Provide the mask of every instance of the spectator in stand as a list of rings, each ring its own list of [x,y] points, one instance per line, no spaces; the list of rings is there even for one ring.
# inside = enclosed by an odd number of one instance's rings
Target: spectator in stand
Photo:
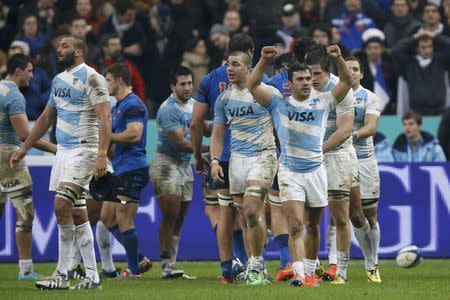
[[[328,25],[321,23],[316,23],[318,24],[313,24],[310,29],[310,33],[309,35],[313,41],[326,47],[330,45],[330,43],[332,40],[332,35],[330,27]]]
[[[21,92],[22,92],[26,100],[26,110],[27,116],[30,121],[35,121],[40,115],[43,111],[47,103],[50,94],[51,80],[46,71],[42,68],[37,65],[33,66],[33,76],[30,81],[28,87],[21,88]],[[11,44],[8,52],[9,58],[13,55],[18,53],[23,54],[29,56],[30,50],[28,44],[22,41],[15,40]]]
[[[407,112],[402,116],[403,130],[404,133],[398,136],[393,147],[393,155],[395,162],[442,162],[446,161],[445,155],[437,139],[431,134],[421,130],[422,118],[419,113],[411,112]]]
[[[363,73],[363,78],[361,81],[361,85],[373,92],[378,96],[382,112],[394,113],[395,109],[394,92],[396,92],[396,74],[395,65],[390,55],[385,50],[384,41],[385,43],[385,36],[383,32],[378,29],[373,28],[365,31],[362,36],[363,42],[364,42],[362,51],[355,54],[360,60]]]
[[[385,26],[384,31],[386,38],[386,46],[391,49],[398,41],[402,39],[410,36],[417,31],[421,24],[418,20],[414,18],[410,11],[410,4],[409,0],[393,0],[391,7],[392,14],[389,20]]]
[[[193,75],[193,92],[196,93],[202,79],[209,71],[208,67],[210,62],[210,59],[208,55],[206,46],[205,41],[200,39],[194,38],[189,41],[186,46],[186,50],[183,55],[183,60],[181,65],[186,67],[192,71]]]
[[[237,33],[241,32],[241,16],[239,11],[231,9],[232,10],[228,10],[224,13],[223,24],[228,31],[230,35],[231,36]]]
[[[444,28],[444,34],[448,36],[450,36],[450,0],[443,0],[442,3],[441,9],[442,13]]]
[[[105,74],[108,68],[112,65],[116,63],[123,63],[127,65],[130,70],[131,74],[131,83],[134,93],[145,103],[146,101],[144,89],[144,84],[140,73],[132,61],[128,59],[123,56],[123,49],[121,41],[119,35],[113,33],[105,35],[102,39],[102,51],[95,61],[92,67],[96,69],[100,74]]]
[[[310,0],[301,0],[297,2],[300,9],[301,23],[303,27],[308,28],[312,25],[316,24],[320,22],[320,16],[321,6],[320,1]]]
[[[433,33],[426,31],[418,31],[413,37],[407,38],[400,41],[392,50],[392,54],[399,65],[402,72],[400,75],[406,80],[408,97],[398,98],[397,101],[407,102],[409,109],[420,113],[423,115],[440,115],[446,106],[447,97],[446,74],[448,70],[450,62],[450,38],[443,35],[434,36]]]
[[[392,153],[392,148],[389,142],[385,136],[381,133],[380,132],[376,132],[375,136],[373,137],[374,145],[374,149],[376,158],[379,163],[387,163],[394,162],[393,154]]]
[[[362,37],[362,33],[367,29],[376,27],[374,21],[366,15],[363,12],[361,8],[361,0],[345,0],[345,6],[346,10],[341,16],[332,20],[331,24],[339,28],[342,45],[349,51],[352,51],[356,49],[361,49],[363,45]]]
[[[443,113],[442,118],[439,126],[438,133],[438,139],[448,161],[449,159],[450,161],[450,108],[449,108]]]
[[[371,19],[381,28],[383,27],[387,17],[380,6],[379,2],[386,0],[361,0],[361,11]],[[345,13],[346,9],[346,5],[345,0],[326,0],[326,4],[323,11],[323,20],[328,23],[331,23],[332,20],[338,18]]]
[[[124,55],[128,57],[138,64],[142,63],[143,46],[141,45],[145,44],[145,36],[142,24],[135,21],[136,11],[134,3],[132,0],[115,0],[115,13],[107,20],[103,23],[100,29],[99,35],[102,36],[108,33],[115,33],[120,37],[122,42]]]
[[[83,18],[90,27],[88,30],[89,31],[93,33],[93,35],[98,36],[98,35],[103,19],[92,11],[92,5],[91,0],[76,0],[75,3],[75,10],[78,15],[79,16]],[[90,52],[90,48],[89,46],[89,50]]]
[[[301,23],[301,19],[299,11],[297,7],[293,4],[288,2],[282,8],[282,14],[281,19],[282,27],[278,30],[290,37],[295,39],[305,34],[305,29],[302,28]]]
[[[424,5],[422,15],[422,25],[419,29],[419,31],[426,31],[430,32],[434,34],[434,36],[440,35],[444,33],[444,26],[441,22],[441,16],[439,11],[439,7],[434,3],[433,2],[429,2]]]
[[[17,39],[25,42],[29,45],[30,49],[30,58],[36,58],[40,54],[41,50],[47,46],[47,40],[43,34],[39,31],[39,27],[38,20],[37,16],[33,14],[28,14],[24,16],[22,23],[21,32]]]
[[[92,64],[101,51],[101,49],[97,41],[97,39],[93,32],[92,32],[90,27],[87,23],[85,18],[80,16],[74,18],[71,22],[70,33],[81,37],[85,40],[88,47],[88,52],[85,58],[86,64]]]
[[[221,24],[214,24],[210,30],[209,36],[210,40],[214,47],[211,50],[211,60],[210,69],[219,67],[222,63],[223,58],[225,54],[230,37],[228,30]]]

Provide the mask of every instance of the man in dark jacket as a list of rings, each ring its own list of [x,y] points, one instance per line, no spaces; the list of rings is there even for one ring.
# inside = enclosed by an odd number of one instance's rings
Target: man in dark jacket
[[[393,0],[391,7],[392,14],[388,22],[384,28],[384,32],[386,36],[386,46],[391,49],[398,41],[404,38],[411,36],[421,25],[419,21],[413,17],[409,11],[410,7],[410,4],[408,0]]]

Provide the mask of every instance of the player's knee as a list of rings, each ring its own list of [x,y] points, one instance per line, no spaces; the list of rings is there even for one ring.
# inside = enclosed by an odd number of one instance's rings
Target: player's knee
[[[376,216],[368,216],[367,219],[371,228],[373,228],[378,223],[377,218]]]
[[[246,216],[245,214],[247,225],[248,228],[252,228],[256,226],[264,221],[262,217],[258,214],[256,213],[252,213],[248,215],[245,212]]]
[[[287,219],[287,221],[289,233],[293,238],[298,238],[300,235],[303,228],[303,223],[301,219],[297,216],[288,216]]]
[[[108,229],[114,227],[116,224],[115,218],[112,216],[106,216],[102,215],[100,219],[101,219],[101,221]]]
[[[348,220],[346,216],[342,215],[338,215],[338,216],[333,217],[334,223],[336,227],[344,227],[348,225]]]
[[[360,228],[364,226],[365,222],[365,218],[364,214],[360,211],[352,211],[351,209],[350,214],[349,218],[353,226],[355,226],[356,228]]]
[[[312,236],[318,236],[320,232],[320,224],[309,224],[311,225],[307,225],[306,230],[307,228],[307,234],[311,235]]]
[[[256,185],[252,185],[247,187],[246,187],[244,195],[244,197],[249,197],[258,199],[262,201],[265,201],[267,197],[269,191],[268,189],[261,186]]]

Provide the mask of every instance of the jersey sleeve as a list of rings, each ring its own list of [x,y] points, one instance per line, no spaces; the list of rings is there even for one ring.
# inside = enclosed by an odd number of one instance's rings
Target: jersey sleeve
[[[318,97],[325,103],[326,107],[330,110],[332,110],[337,107],[339,103],[338,102],[333,95],[332,92],[327,92],[323,93],[318,93]]]
[[[207,97],[208,99],[209,89],[210,91],[209,84],[208,75],[207,75],[205,76],[204,76],[201,82],[195,97],[196,101],[203,103],[208,104]]]
[[[368,95],[368,99],[366,103],[366,110],[365,114],[371,114],[375,115],[380,116],[381,112],[381,110],[378,98],[374,93],[369,93]]]
[[[47,104],[53,107],[56,107],[55,99],[54,94],[54,83],[56,78],[56,76],[54,80],[53,78],[50,89],[50,93],[49,98]]]
[[[177,111],[168,107],[164,107],[166,108],[162,109],[160,114],[158,120],[159,125],[163,132],[165,133],[181,128],[183,128],[179,115]]]
[[[105,77],[96,72],[93,72],[88,75],[87,89],[86,92],[93,106],[94,106],[101,103],[109,101],[109,94],[107,84]]]
[[[280,92],[275,88],[271,86],[270,87],[271,93],[271,97],[267,106],[266,107],[269,111],[271,114],[275,109],[276,111],[277,106],[280,101],[285,101],[282,96]]]
[[[140,105],[136,103],[132,104],[133,105],[128,106],[125,112],[125,116],[126,124],[137,122],[144,124],[147,120],[147,116],[146,109],[144,105]]]
[[[214,111],[214,124],[218,124],[225,125],[227,124],[227,118],[225,112],[224,105],[225,101],[224,100],[223,101],[221,96],[219,96],[215,104]]]
[[[338,116],[343,115],[349,113],[354,113],[354,107],[355,99],[354,94],[352,89],[350,89],[346,96],[344,98],[340,103],[336,105],[336,115]],[[331,95],[332,97],[332,92]]]
[[[24,97],[18,92],[12,92],[7,98],[7,102],[6,106],[7,110],[7,115],[10,116],[18,114],[26,114],[26,102]]]

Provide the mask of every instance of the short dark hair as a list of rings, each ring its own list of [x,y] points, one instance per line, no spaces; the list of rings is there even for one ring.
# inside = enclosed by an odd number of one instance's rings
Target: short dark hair
[[[229,56],[240,56],[245,64],[250,65],[252,64],[252,59],[250,55],[246,52],[240,51],[234,51],[230,53]]]
[[[83,52],[84,58],[85,56],[86,58],[88,49],[85,39],[77,35],[71,34],[67,34],[62,37],[64,38],[71,38],[74,40],[74,44],[75,48],[80,50]]]
[[[8,59],[7,64],[7,74],[10,75],[14,75],[15,72],[17,68],[24,70],[26,69],[29,63],[32,63],[31,59],[26,55],[19,53],[13,55]]]
[[[312,24],[309,33],[309,35],[312,39],[314,31],[318,31],[325,32],[329,40],[330,43],[332,39],[332,35],[330,27],[326,24],[322,23],[314,23],[316,24]]]
[[[304,63],[305,58],[306,54],[310,51],[310,48],[316,44],[310,37],[306,36],[300,38],[295,41],[294,46],[293,53],[296,60],[300,63]]]
[[[293,78],[293,74],[294,72],[305,71],[309,71],[311,74],[311,69],[305,64],[295,63],[289,67],[288,72],[288,80],[292,82]]]
[[[414,119],[419,126],[423,125],[422,124],[422,116],[418,113],[411,111],[407,111],[409,112],[404,113],[402,117],[402,122],[406,120],[413,119]]]
[[[130,0],[116,0],[115,7],[116,12],[120,15],[122,15],[126,13],[129,9],[133,10],[136,8],[134,2]]]
[[[294,64],[294,59],[292,54],[288,53],[284,53],[275,58],[274,63],[274,68],[275,70],[279,70],[286,67],[286,66],[289,67],[293,64]]]
[[[423,5],[422,12],[422,16],[425,12],[425,8],[429,6],[431,6],[435,7],[438,11],[438,13],[440,13],[439,10],[439,6],[435,3],[431,2],[427,2]]]
[[[116,33],[110,33],[103,35],[100,41],[102,47],[107,47],[110,40],[113,39],[120,39],[120,36]]]
[[[170,85],[175,85],[177,84],[177,80],[179,76],[186,76],[191,75],[192,78],[193,76],[193,75],[192,71],[188,68],[183,66],[178,66],[171,70],[170,74],[169,75],[169,81]]]
[[[405,1],[408,7],[410,8],[411,6],[411,1],[409,0],[392,0],[391,5],[392,6],[394,5],[396,1]]]
[[[245,52],[254,50],[254,44],[253,40],[248,34],[244,33],[237,33],[232,36],[229,41],[228,45],[228,49],[230,53],[236,51],[240,51]]]
[[[345,58],[345,61],[354,61],[358,62],[361,74],[362,72],[363,74],[364,68],[363,70],[363,66],[361,62],[357,57],[353,56],[349,56]]]
[[[331,62],[331,61],[327,54],[325,46],[316,44],[310,49],[311,51],[307,53],[305,60],[305,64],[310,65],[320,65],[323,71],[328,72],[330,72]]]
[[[131,72],[129,68],[126,64],[122,63],[116,63],[109,67],[105,73],[105,75],[109,73],[110,74],[116,79],[121,77],[123,81],[124,81],[127,86],[131,86],[132,76],[131,77]]]

